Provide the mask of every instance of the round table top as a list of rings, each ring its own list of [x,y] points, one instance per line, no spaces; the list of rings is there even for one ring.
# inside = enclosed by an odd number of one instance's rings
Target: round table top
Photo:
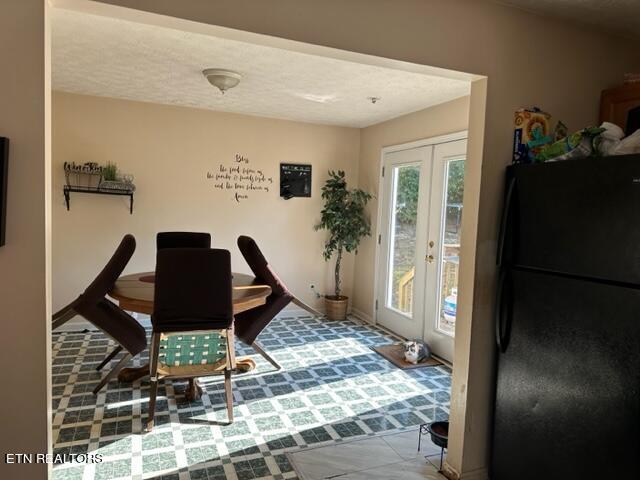
[[[154,293],[154,272],[143,272],[122,276],[117,280],[113,289],[109,294],[113,298],[119,301],[120,307],[125,310],[149,315],[153,313]],[[257,283],[254,276],[238,273],[233,273],[233,301],[234,315],[264,304],[271,293],[271,289],[268,285]]]

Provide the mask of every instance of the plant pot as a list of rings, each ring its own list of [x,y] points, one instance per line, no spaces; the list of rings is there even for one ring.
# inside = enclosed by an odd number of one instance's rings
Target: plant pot
[[[337,320],[344,320],[346,319],[348,303],[348,297],[344,296],[337,297],[333,296],[325,296],[325,304],[326,316],[328,320],[336,321]]]

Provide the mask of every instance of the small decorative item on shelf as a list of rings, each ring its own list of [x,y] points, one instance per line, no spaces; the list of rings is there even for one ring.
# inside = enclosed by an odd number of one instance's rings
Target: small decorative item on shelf
[[[102,180],[103,172],[103,168],[94,162],[87,162],[80,165],[73,162],[65,162],[64,167],[66,182],[67,186],[81,188],[97,188]]]
[[[113,190],[129,192],[135,191],[135,185],[132,183],[133,177],[132,175],[124,175],[120,178],[118,178],[118,169],[116,164],[109,162],[103,169],[103,177],[98,189],[102,190]]]
[[[103,180],[108,181],[116,181],[117,177],[117,168],[116,164],[109,162],[105,165],[107,166],[102,167],[102,172]]]
[[[130,181],[123,180],[119,180],[109,181],[104,180],[100,183],[99,190],[117,190],[131,192],[135,191],[135,185]]]

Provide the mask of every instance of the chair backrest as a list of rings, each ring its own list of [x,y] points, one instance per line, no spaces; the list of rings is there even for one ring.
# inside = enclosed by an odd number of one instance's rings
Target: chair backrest
[[[154,312],[151,318],[154,331],[163,332],[222,329],[230,327],[233,321],[232,277],[230,255],[229,250],[196,248],[168,248],[158,250],[155,277]]]
[[[256,278],[258,280],[267,284],[271,287],[273,295],[282,295],[289,292],[286,286],[270,267],[267,261],[256,243],[251,237],[245,236],[239,236],[237,242],[238,246],[243,256]]]
[[[136,243],[135,239],[131,234],[126,234],[110,260],[98,275],[86,289],[80,298],[80,302],[96,303],[105,297],[108,292],[112,290],[116,281],[128,263],[136,249]]]
[[[161,232],[157,234],[156,241],[157,249],[159,250],[167,248],[211,248],[211,236],[209,233],[191,232]]]

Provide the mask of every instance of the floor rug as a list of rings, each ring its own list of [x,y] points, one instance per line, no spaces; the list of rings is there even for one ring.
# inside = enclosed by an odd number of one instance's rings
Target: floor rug
[[[443,364],[439,360],[431,356],[427,359],[419,363],[415,364],[408,362],[404,359],[404,348],[402,344],[391,344],[385,345],[370,347],[376,352],[402,370],[437,366]]]

